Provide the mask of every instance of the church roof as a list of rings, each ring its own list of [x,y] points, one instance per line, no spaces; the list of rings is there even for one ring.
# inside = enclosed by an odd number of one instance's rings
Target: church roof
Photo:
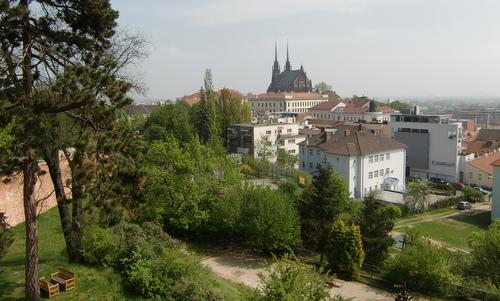
[[[301,70],[285,70],[279,75],[278,86],[285,86],[294,81],[300,74]]]

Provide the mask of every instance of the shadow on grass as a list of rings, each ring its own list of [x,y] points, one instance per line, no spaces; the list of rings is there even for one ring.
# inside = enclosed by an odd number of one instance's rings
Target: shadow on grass
[[[476,226],[482,229],[487,229],[491,222],[491,213],[490,211],[486,211],[477,214],[471,215],[460,215],[449,217],[449,218],[459,222],[465,223]]]

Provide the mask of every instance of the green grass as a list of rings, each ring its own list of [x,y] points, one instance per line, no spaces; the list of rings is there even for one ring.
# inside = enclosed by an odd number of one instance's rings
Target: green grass
[[[471,234],[475,232],[481,232],[486,230],[490,222],[490,212],[483,212],[475,215],[455,216],[440,219],[433,221],[417,223],[409,227],[417,231],[424,236],[434,240],[441,241],[450,246],[453,247],[468,251],[470,249],[467,241]]]
[[[39,216],[39,277],[48,276],[62,266],[69,270],[77,273],[77,288],[68,292],[61,292],[60,296],[56,297],[57,300],[145,300],[127,292],[123,286],[122,277],[110,268],[90,266],[81,264],[69,264],[65,255],[65,245],[57,209],[54,208]],[[0,260],[0,301],[24,300],[24,290],[25,232],[24,223],[13,227],[15,240],[4,258]],[[217,277],[205,268],[203,276],[208,286],[212,291],[228,300],[243,300],[248,293],[246,288]]]

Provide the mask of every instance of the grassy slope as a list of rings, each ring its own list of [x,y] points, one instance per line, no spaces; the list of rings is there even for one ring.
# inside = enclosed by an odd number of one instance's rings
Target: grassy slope
[[[65,246],[57,210],[56,207],[39,217],[39,277],[48,276],[62,266],[69,270],[76,272],[78,277],[77,288],[66,293],[61,293],[57,300],[144,300],[130,294],[123,288],[121,276],[109,268],[95,267],[77,264],[68,264],[64,254]],[[24,241],[25,233],[24,223],[12,228],[16,239],[6,255],[0,262],[0,301],[15,300],[24,300],[24,257],[25,245]],[[206,269],[206,281],[212,291],[223,296],[228,300],[241,300],[246,292],[244,288],[217,277]]]
[[[426,222],[418,223],[412,226],[411,228],[416,230],[425,236],[435,240],[441,241],[451,246],[466,250],[471,250],[468,246],[467,240],[473,232],[479,232],[487,230],[490,220],[490,212],[484,212],[482,213],[470,216],[456,216],[444,218],[438,220]]]

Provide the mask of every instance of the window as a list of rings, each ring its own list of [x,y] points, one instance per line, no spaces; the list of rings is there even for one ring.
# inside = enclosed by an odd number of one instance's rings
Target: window
[[[471,171],[469,174],[469,178],[472,179],[473,178],[473,174]]]
[[[388,168],[385,169],[385,173],[387,176],[390,172],[390,169]]]
[[[317,156],[320,156],[320,150],[317,150],[316,153]]]
[[[279,133],[281,134],[282,133],[282,129],[279,129],[278,132]]]
[[[305,168],[305,163],[306,162],[302,161],[302,167]]]
[[[313,150],[311,149],[309,149],[309,156],[312,156],[313,154]]]
[[[480,180],[482,180],[482,175],[478,173],[478,180],[482,181]]]
[[[369,160],[368,161],[369,163],[373,163],[373,156],[369,156]]]
[[[309,168],[312,169],[313,168],[313,164],[311,161],[309,164]]]
[[[373,178],[373,172],[369,172],[368,174],[368,178],[371,179]]]
[[[390,153],[386,153],[386,160],[390,160]]]
[[[288,153],[291,154],[295,154],[295,150],[288,150]]]
[[[374,176],[376,179],[379,175],[379,174],[378,170],[374,172]]]
[[[305,154],[305,149],[303,148],[301,148],[302,154]]]
[[[384,170],[382,169],[379,170],[379,174],[382,178],[384,174]]]
[[[295,139],[289,139],[288,142],[288,144],[294,144],[295,143]]]
[[[374,156],[374,161],[377,162],[379,161],[379,156],[377,155]]]
[[[266,133],[266,135],[271,135],[271,130],[267,130]]]
[[[384,155],[382,155],[384,154],[380,155],[379,159],[381,160],[379,161],[384,161]]]
[[[287,133],[291,133],[292,131],[292,129],[287,129]]]

